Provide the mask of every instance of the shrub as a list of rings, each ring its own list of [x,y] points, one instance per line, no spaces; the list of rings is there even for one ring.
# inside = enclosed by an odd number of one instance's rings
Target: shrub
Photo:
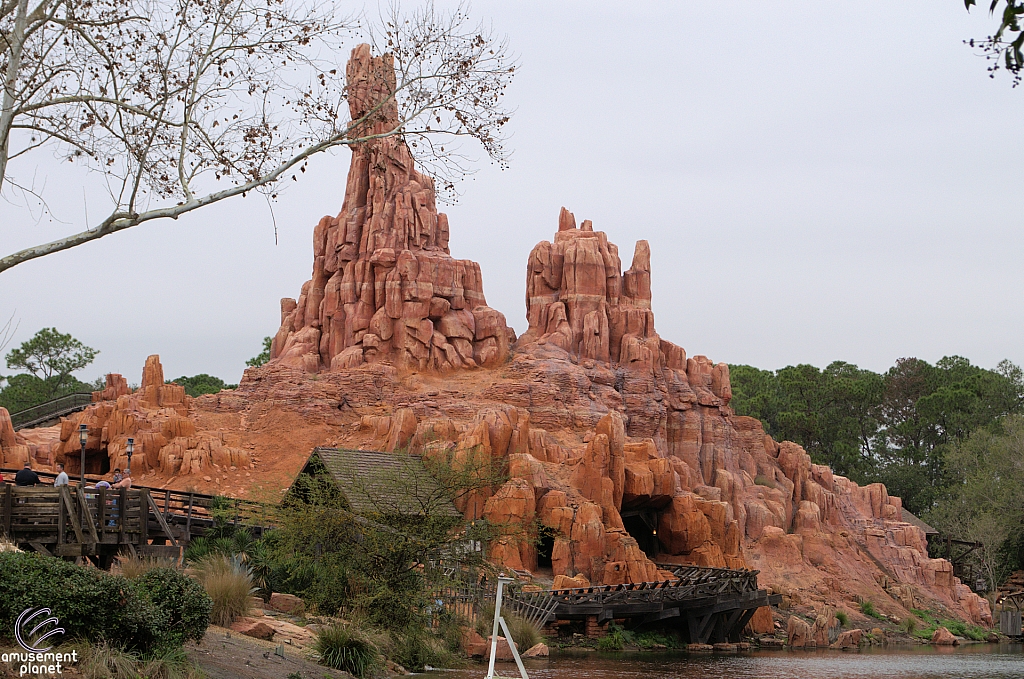
[[[847,627],[849,624],[849,618],[845,611],[837,611],[835,614],[836,619],[837,619],[842,627]]]
[[[872,602],[868,601],[862,601],[860,604],[860,609],[863,614],[873,618],[881,619],[882,615],[876,610]]]
[[[457,666],[460,662],[458,657],[451,652],[444,640],[431,633],[429,629],[415,624],[404,630],[390,632],[386,650],[387,657],[413,672],[422,672],[428,667],[440,668]]]
[[[322,663],[332,668],[348,672],[358,678],[362,679],[381,666],[382,658],[379,648],[370,637],[349,625],[337,624],[322,628],[318,633],[314,646],[315,652],[320,656]]]
[[[774,480],[766,476],[762,475],[757,475],[754,480],[754,484],[761,486],[776,488],[776,484]]]
[[[598,650],[603,651],[621,651],[625,645],[625,640],[621,630],[613,627],[607,635],[599,639],[598,644]]]
[[[918,620],[912,616],[909,616],[902,620],[899,627],[906,635],[913,635],[917,628]]]
[[[238,558],[227,558],[222,555],[211,555],[196,563],[196,575],[212,602],[210,621],[215,625],[225,626],[248,613],[250,609],[250,598],[255,592],[252,576]]]
[[[168,568],[153,568],[141,575],[135,582],[138,589],[160,608],[166,617],[168,626],[167,639],[172,647],[177,647],[190,640],[201,641],[210,622],[214,602],[200,583],[176,570]]]
[[[79,638],[92,642],[106,642],[117,648],[147,651],[174,643],[168,636],[168,619],[166,613],[145,595],[139,592],[133,582],[121,576],[108,574],[37,553],[1,552],[0,557],[0,629],[11,630],[18,615],[27,607],[48,607],[61,622],[66,638]]]

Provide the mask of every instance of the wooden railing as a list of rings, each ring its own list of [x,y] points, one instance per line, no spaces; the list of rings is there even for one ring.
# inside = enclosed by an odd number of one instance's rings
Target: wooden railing
[[[92,403],[92,393],[72,393],[11,414],[11,419],[15,430],[34,426],[82,410]]]
[[[37,550],[61,556],[81,556],[98,554],[102,545],[147,545],[149,540],[148,510],[149,498],[148,491],[132,489],[83,489],[76,487],[62,486],[57,488],[44,486],[21,487],[5,484],[0,490],[2,501],[0,520],[4,537],[17,545],[28,545]]]
[[[258,534],[262,534],[263,530],[277,524],[278,506],[243,499],[229,498],[194,492],[155,488],[135,485],[130,491],[145,491],[152,503],[148,508],[156,522],[165,521],[178,541],[185,543],[205,532],[219,521],[231,525],[248,527]],[[34,487],[38,489],[52,488],[51,484],[56,475],[51,472],[36,472],[44,485]],[[99,478],[86,476],[86,494],[99,494],[104,489],[89,489]],[[12,480],[17,470],[1,469],[5,479]],[[77,479],[72,478],[71,494],[76,494]],[[106,490],[107,496],[118,491]]]

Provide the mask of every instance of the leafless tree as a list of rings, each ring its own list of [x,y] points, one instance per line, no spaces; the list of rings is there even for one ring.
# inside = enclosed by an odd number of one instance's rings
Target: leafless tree
[[[4,92],[0,117],[0,191],[34,194],[39,190],[14,169],[30,163],[34,153],[48,149],[103,175],[111,202],[100,221],[76,227],[77,233],[1,257],[0,271],[149,221],[172,218],[254,190],[275,198],[282,180],[295,177],[314,154],[384,136],[405,135],[447,188],[455,175],[466,170],[456,139],[476,139],[494,161],[505,163],[502,129],[510,116],[501,99],[515,68],[505,42],[471,22],[462,7],[449,14],[436,11],[431,4],[407,16],[392,10],[374,30],[361,20],[340,16],[330,0],[0,0],[0,83]],[[349,116],[344,68],[347,42],[364,30],[377,48],[393,53],[397,78],[393,97],[381,105],[398,107],[397,123],[381,131],[366,124],[374,111],[355,121]],[[4,224],[0,230],[30,228],[30,224]]]

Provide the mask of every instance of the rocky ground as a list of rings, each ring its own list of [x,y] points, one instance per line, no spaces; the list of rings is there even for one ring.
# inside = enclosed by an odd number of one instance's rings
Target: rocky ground
[[[273,640],[267,641],[256,639],[225,628],[211,627],[201,643],[187,646],[187,655],[212,679],[301,679],[349,679],[351,675],[320,665],[308,657],[308,650],[299,648]]]

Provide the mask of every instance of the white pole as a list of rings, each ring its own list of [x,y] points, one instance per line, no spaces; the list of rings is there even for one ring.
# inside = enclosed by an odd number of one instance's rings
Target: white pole
[[[521,679],[529,679],[529,678],[518,652],[516,646],[505,621],[503,617],[499,618],[500,624],[505,634],[515,661],[520,672]]]
[[[512,578],[499,577],[498,580],[495,604],[494,617],[492,629],[490,655],[488,667],[488,672],[485,679],[493,679],[494,675],[494,667],[496,658],[497,642],[499,627],[500,610],[501,606],[503,589],[504,585],[512,582]],[[510,644],[514,642],[507,639]]]

